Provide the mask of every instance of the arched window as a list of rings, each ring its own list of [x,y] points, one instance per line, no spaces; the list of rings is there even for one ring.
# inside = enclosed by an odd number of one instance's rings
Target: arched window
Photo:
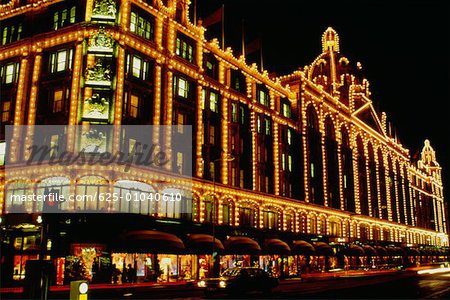
[[[28,212],[28,213],[32,212],[35,208],[34,201],[25,201],[20,197],[25,197],[28,195],[32,195],[33,191],[32,185],[30,180],[17,180],[7,184],[5,197],[5,201],[6,205],[5,210],[9,213],[23,213]],[[42,210],[42,203],[37,209]]]
[[[317,219],[315,215],[310,215],[309,218],[309,233],[312,234],[317,234]]]
[[[371,212],[373,217],[379,218],[378,197],[378,187],[377,183],[376,164],[374,152],[372,144],[369,142],[368,146],[368,150],[369,158],[368,156],[369,163],[368,161],[369,173],[370,188],[371,202],[371,208],[370,206]]]
[[[361,214],[369,215],[368,198],[367,182],[366,167],[366,159],[364,153],[364,146],[362,140],[360,136],[358,136],[357,141],[358,158],[357,162],[358,170],[359,198],[360,202]]]
[[[372,235],[373,235],[372,239],[376,241],[382,240],[381,239],[381,229],[378,227],[376,226],[372,228]]]
[[[370,232],[369,226],[366,224],[361,224],[359,228],[360,230],[360,238],[362,241],[366,241],[369,240],[369,236]]]
[[[394,222],[398,222],[397,202],[395,201],[397,200],[395,190],[396,180],[394,172],[392,160],[390,156],[388,156],[388,173],[389,175],[388,180],[388,184],[390,192],[391,207],[392,219]]]
[[[36,191],[37,195],[42,195],[50,193],[54,194],[58,194],[58,197],[63,196],[66,201],[58,203],[59,205],[59,209],[63,210],[67,210],[73,208],[71,201],[67,201],[69,196],[70,186],[70,182],[69,178],[65,177],[50,177],[44,179],[37,184],[37,189]],[[38,210],[42,209],[43,203],[39,201],[35,204],[37,205],[36,209]]]
[[[329,234],[330,232],[330,236],[335,237],[340,237],[342,233],[341,232],[341,222],[337,219],[330,219],[329,223],[330,229]]]
[[[233,215],[232,202],[227,200],[222,203],[222,224],[227,225],[233,225]]]
[[[253,208],[246,206],[243,206],[239,207],[239,226],[242,227],[251,227],[251,228],[255,227],[255,211]]]
[[[342,140],[341,147],[341,162],[343,170],[343,192],[344,208],[346,211],[355,212],[354,191],[353,168],[352,155],[352,151],[350,147],[350,143],[348,134],[346,128],[342,126],[341,131]]]
[[[213,195],[206,195],[204,201],[204,222],[206,223],[210,223],[214,220],[216,222],[218,221],[214,218],[217,216],[212,214],[216,214],[217,208],[215,208],[215,205],[217,205],[217,201]],[[213,202],[216,200],[216,203]]]
[[[321,137],[318,124],[318,119],[315,111],[312,105],[307,109],[307,128],[308,126],[307,134],[307,147],[309,158],[308,170],[309,178],[309,196],[310,202],[323,205],[323,175],[322,160]]]
[[[294,221],[294,215],[290,213],[286,213],[285,215],[284,213],[284,220],[285,230],[289,232],[293,232],[295,230]]]
[[[326,235],[327,233],[327,227],[326,218],[323,216],[321,216],[320,219],[320,231],[319,233],[323,235]]]
[[[268,209],[262,211],[262,218],[263,228],[276,230],[278,229],[279,221],[279,216],[278,212]]]
[[[326,153],[326,159],[327,181],[328,185],[327,186],[329,206],[339,209],[340,208],[339,185],[338,163],[337,150],[337,143],[335,137],[335,132],[333,123],[332,118],[328,116],[325,122],[325,131],[326,137],[325,141]]]
[[[173,201],[171,197],[169,197],[169,201],[159,201],[158,206],[158,213],[159,217],[169,218],[176,219],[180,219],[182,216],[182,214],[190,212],[192,208],[192,193],[193,192],[177,188],[167,188],[161,191],[161,195],[177,195],[181,196],[181,201]]]
[[[109,202],[103,201],[99,201],[97,195],[106,195],[109,191],[109,187],[108,183],[105,178],[98,176],[84,176],[77,181],[76,192],[76,196],[83,196],[82,201],[75,201],[75,208],[81,210],[106,210]]]
[[[112,210],[116,212],[130,213],[145,214],[153,214],[157,213],[157,208],[156,201],[151,201],[151,197],[156,197],[153,188],[148,184],[142,182],[126,180],[120,180],[114,184],[114,192],[117,197],[117,201],[112,201]]]

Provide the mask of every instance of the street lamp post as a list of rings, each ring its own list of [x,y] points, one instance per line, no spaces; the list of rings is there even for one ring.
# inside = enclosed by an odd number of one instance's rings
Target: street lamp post
[[[214,258],[215,250],[215,220],[216,211],[215,184],[215,164],[220,161],[229,162],[233,161],[236,157],[229,155],[227,157],[221,158],[216,159],[211,162],[210,163],[210,174],[212,175],[213,183],[213,189],[212,210],[212,214],[211,218],[212,226],[212,250],[211,261],[212,263],[211,270],[214,276],[216,275],[215,268],[215,256]]]

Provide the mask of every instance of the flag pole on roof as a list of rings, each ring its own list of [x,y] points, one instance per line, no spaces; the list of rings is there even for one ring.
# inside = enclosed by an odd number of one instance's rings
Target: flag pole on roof
[[[242,54],[245,58],[245,19],[242,19],[241,30],[241,38],[242,40],[241,39],[242,45]]]
[[[221,48],[224,49],[225,47],[224,25],[224,6],[222,3],[222,6],[204,19],[202,24],[205,28],[218,23],[221,22]]]

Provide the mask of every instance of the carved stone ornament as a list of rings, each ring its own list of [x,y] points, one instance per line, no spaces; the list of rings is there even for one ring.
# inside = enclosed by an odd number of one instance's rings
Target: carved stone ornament
[[[93,13],[93,17],[106,17],[115,19],[116,17],[117,10],[116,5],[117,5],[115,0],[95,0],[94,3],[92,13]]]

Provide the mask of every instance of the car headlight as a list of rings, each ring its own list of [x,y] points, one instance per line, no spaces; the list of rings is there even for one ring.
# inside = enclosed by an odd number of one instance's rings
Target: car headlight
[[[221,288],[225,288],[227,284],[226,283],[226,282],[222,280],[222,281],[219,282],[219,287]]]
[[[203,281],[200,281],[197,283],[198,287],[206,287],[206,282],[202,280]]]

